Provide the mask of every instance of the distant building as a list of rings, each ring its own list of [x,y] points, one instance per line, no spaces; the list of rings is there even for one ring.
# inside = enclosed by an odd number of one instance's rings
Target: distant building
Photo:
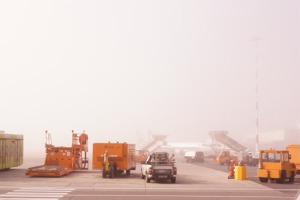
[[[300,144],[300,129],[286,129],[284,130],[277,130],[265,132],[260,132],[259,135],[259,149],[268,149],[272,148],[277,149],[285,149],[288,144]],[[255,134],[249,136],[243,144],[244,144],[252,149],[254,149],[255,145]]]

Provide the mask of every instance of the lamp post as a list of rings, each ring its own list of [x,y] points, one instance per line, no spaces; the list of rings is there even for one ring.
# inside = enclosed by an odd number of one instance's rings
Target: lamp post
[[[259,150],[259,113],[258,96],[258,41],[262,39],[261,38],[257,36],[254,36],[251,40],[255,42],[256,51],[255,55],[256,71],[256,145],[255,149],[257,153]]]

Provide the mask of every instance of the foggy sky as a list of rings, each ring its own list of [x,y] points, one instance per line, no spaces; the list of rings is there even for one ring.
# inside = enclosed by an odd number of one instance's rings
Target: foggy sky
[[[6,1],[0,0],[0,129],[10,133],[23,134],[25,139],[25,152],[44,152],[45,130],[51,131],[55,146],[71,145],[71,130],[78,132],[85,130],[90,137],[90,143],[96,142],[119,141],[137,142],[137,137],[148,137],[148,133],[167,134],[170,141],[199,142],[209,137],[207,133],[211,130],[228,130],[232,136],[238,138],[248,135],[255,135],[256,106],[255,73],[258,67],[259,128],[261,132],[289,128],[296,128],[300,123],[300,58],[299,54],[300,38],[300,2],[295,0],[197,0],[169,1],[165,0],[113,1],[94,1],[90,0],[74,1],[59,0],[47,1]],[[259,36],[257,45],[252,39]]]

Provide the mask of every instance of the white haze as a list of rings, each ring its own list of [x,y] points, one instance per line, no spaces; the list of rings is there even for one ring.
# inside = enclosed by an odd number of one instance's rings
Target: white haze
[[[300,122],[300,59],[299,54],[300,38],[300,3],[296,0],[184,0],[95,1],[89,0],[68,1],[64,0],[42,1],[8,1],[0,0],[0,129],[10,133],[23,134],[25,138],[25,154],[39,155],[44,153],[45,129],[52,133],[53,143],[58,146],[71,146],[71,130],[78,132],[84,130],[89,134],[90,142],[124,141],[137,143],[137,138],[146,138],[150,132],[156,134],[167,134],[170,141],[199,142],[209,137],[207,132],[211,130],[227,130],[234,138],[242,138],[249,134],[255,136],[256,105],[255,72],[258,67],[259,107],[259,131],[267,131],[297,127]],[[257,44],[252,40],[259,37]],[[257,63],[255,58],[256,52],[258,56]]]

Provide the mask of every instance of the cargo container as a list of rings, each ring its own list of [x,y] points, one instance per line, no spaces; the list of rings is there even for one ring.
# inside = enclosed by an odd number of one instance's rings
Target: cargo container
[[[0,133],[0,170],[9,169],[13,167],[17,167],[23,164],[23,135],[10,134],[6,134],[3,130]]]
[[[106,178],[108,174],[110,178],[112,178],[116,175],[118,175],[126,171],[126,175],[130,175],[130,170],[135,170],[136,168],[135,153],[135,145],[133,144],[121,143],[112,143],[108,142],[110,143],[94,143],[93,146],[93,169],[101,169],[102,171],[102,178]]]

